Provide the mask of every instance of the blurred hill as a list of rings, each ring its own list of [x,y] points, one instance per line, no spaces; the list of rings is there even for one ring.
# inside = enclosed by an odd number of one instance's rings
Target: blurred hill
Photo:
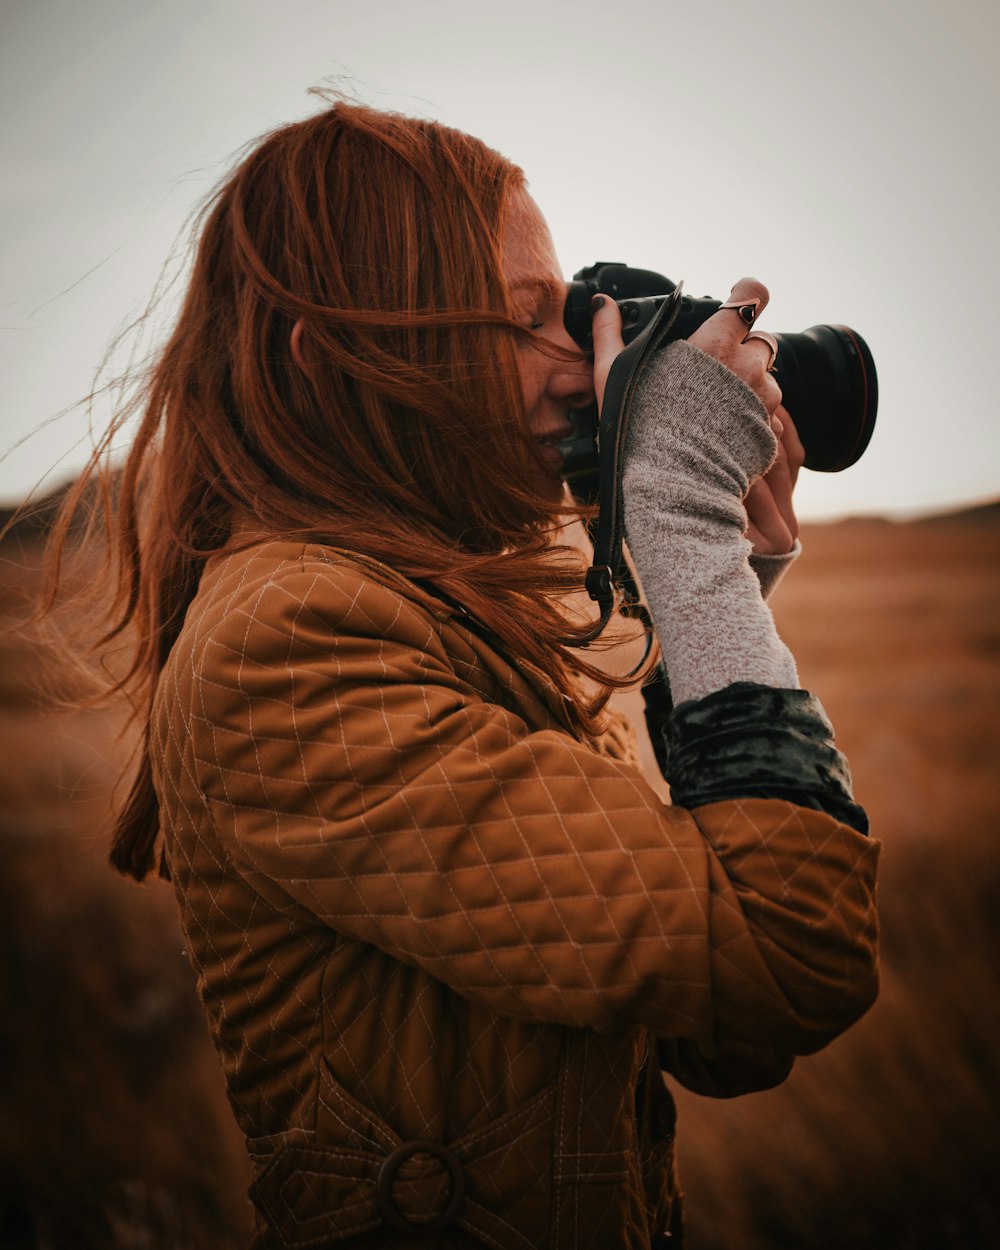
[[[774,596],[778,626],[798,659],[802,683],[820,695],[837,729],[876,836],[883,840],[883,993],[872,1013],[827,1051],[802,1061],[782,1088],[721,1104],[679,1091],[682,1179],[688,1192],[691,1250],[864,1250],[996,1247],[1000,1242],[1000,992],[1000,857],[996,854],[1000,725],[1000,504],[959,514],[901,523],[866,519],[804,528],[804,555]],[[0,1109],[0,1246],[26,1250],[170,1250],[241,1247],[249,1230],[248,1171],[185,960],[169,885],[125,883],[106,868],[108,797],[128,748],[120,716],[106,711],[55,715],[35,692],[37,657],[22,635],[9,629],[0,638],[0,1044],[6,1081]],[[42,519],[9,535],[0,548],[0,612],[9,624],[37,586]]]
[[[680,1145],[694,1250],[740,1247],[984,1249],[1000,1245],[1000,901],[1000,579],[1000,504],[906,523],[864,519],[804,529],[802,558],[776,592],[773,607],[780,631],[798,660],[801,683],[822,698],[853,769],[856,794],[871,815],[872,833],[884,842],[880,889],[883,979],[881,997],[869,1015],[825,1052],[800,1062],[783,1088],[725,1104],[683,1098]]]

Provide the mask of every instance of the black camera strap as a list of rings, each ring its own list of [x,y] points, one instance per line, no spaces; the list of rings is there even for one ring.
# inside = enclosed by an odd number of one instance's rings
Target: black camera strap
[[[593,533],[594,549],[593,563],[586,575],[585,583],[588,594],[600,607],[600,619],[576,645],[586,646],[604,631],[614,611],[616,586],[625,589],[624,613],[645,616],[639,609],[635,584],[623,558],[624,516],[622,493],[622,461],[631,405],[637,385],[652,362],[655,353],[669,341],[669,333],[678,313],[682,295],[682,283],[664,300],[650,324],[616,357],[608,376],[601,411],[598,433],[599,465],[599,512]]]
[[[670,333],[680,311],[683,283],[679,283],[659,308],[652,322],[616,357],[608,376],[601,412],[598,435],[599,459],[599,509],[596,525],[590,528],[594,547],[593,563],[586,575],[585,588],[600,607],[600,618],[588,634],[576,644],[586,646],[604,631],[614,611],[616,587],[623,591],[622,613],[642,620],[646,629],[647,648],[634,673],[645,663],[653,637],[653,627],[646,607],[639,602],[639,591],[630,569],[624,559],[623,456],[631,404],[638,383],[658,351],[670,341]],[[667,751],[664,730],[673,706],[667,670],[662,660],[642,689],[649,738],[661,773],[667,774]]]

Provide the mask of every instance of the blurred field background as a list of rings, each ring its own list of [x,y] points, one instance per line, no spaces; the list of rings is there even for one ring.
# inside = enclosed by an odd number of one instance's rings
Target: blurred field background
[[[933,1250],[1000,1246],[1000,868],[996,850],[1000,724],[1000,505],[911,523],[861,520],[805,528],[803,557],[774,597],[779,626],[798,658],[803,685],[820,693],[853,766],[857,793],[883,843],[883,990],[866,1019],[822,1054],[802,1061],[779,1090],[722,1103],[679,1092],[681,1165],[692,1250]],[[168,886],[158,882],[140,889],[105,866],[109,793],[126,747],[109,712],[55,716],[40,705],[33,680],[36,661],[20,634],[0,639],[0,1040],[4,1094],[0,1102],[0,1247],[9,1250],[236,1250],[249,1234],[248,1167],[222,1091],[221,1073],[205,1033]],[[38,583],[38,534],[22,525],[0,549],[0,609],[8,621]]]

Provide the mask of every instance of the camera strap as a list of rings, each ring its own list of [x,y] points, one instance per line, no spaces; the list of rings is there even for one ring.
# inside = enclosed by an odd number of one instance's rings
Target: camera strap
[[[625,593],[622,611],[628,615],[646,617],[645,611],[638,603],[635,584],[627,565],[623,570],[624,513],[622,494],[623,455],[631,406],[638,383],[653,362],[656,353],[670,341],[670,331],[678,314],[682,297],[682,282],[662,303],[652,321],[614,360],[607,380],[598,430],[599,474],[599,509],[594,535],[594,557],[585,579],[586,591],[599,606],[600,619],[576,645],[586,646],[602,633],[614,613],[616,589],[623,588]]]

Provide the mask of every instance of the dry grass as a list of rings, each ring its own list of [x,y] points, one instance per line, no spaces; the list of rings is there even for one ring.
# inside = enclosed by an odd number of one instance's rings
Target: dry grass
[[[884,989],[867,1019],[822,1054],[803,1061],[781,1089],[723,1104],[681,1093],[681,1160],[693,1250],[864,1250],[992,1247],[1000,1243],[1000,1153],[996,1123],[1000,1102],[1000,997],[998,993],[997,708],[1000,703],[1000,517],[987,512],[904,525],[865,521],[807,530],[805,556],[776,597],[778,621],[799,660],[803,684],[820,692],[854,768],[857,792],[885,846],[882,885]],[[139,890],[105,868],[105,816],[111,779],[125,748],[110,717],[88,713],[56,720],[32,706],[24,676],[32,661],[22,642],[8,635],[0,648],[0,919],[4,956],[0,971],[0,1045],[7,1079],[0,1119],[0,1246],[44,1250],[180,1250],[238,1247],[248,1231],[247,1169],[185,961],[169,888],[157,883]],[[20,562],[4,565],[7,599],[30,588],[33,574]]]

